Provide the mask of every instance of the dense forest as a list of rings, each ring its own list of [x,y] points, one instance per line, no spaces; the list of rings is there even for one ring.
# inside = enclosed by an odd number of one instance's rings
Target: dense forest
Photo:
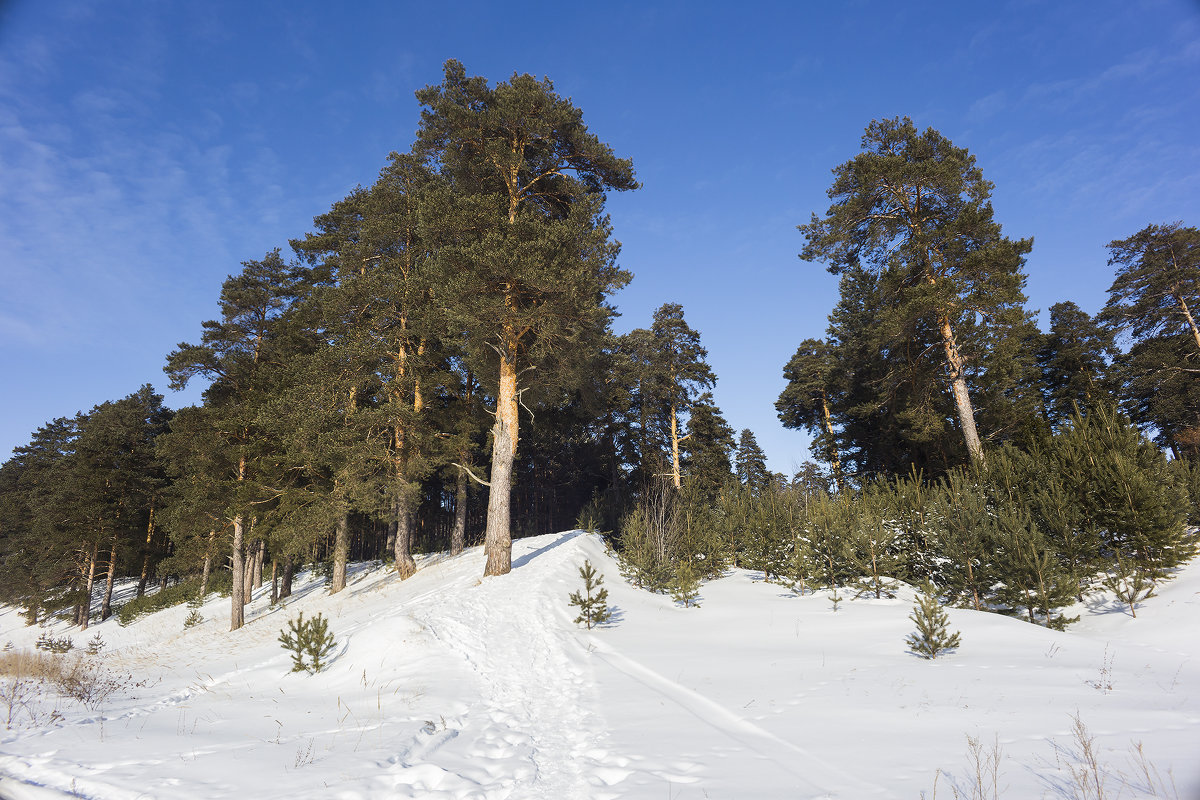
[[[1067,300],[1051,306],[1045,334],[1026,305],[1024,264],[1034,242],[1007,238],[993,218],[989,184],[968,151],[904,118],[871,122],[859,153],[835,169],[828,210],[800,226],[803,261],[823,264],[841,283],[824,338],[804,340],[782,371],[787,386],[774,402],[783,425],[811,433],[813,458],[793,477],[771,472],[751,430],[735,431],[712,399],[716,377],[681,305],[664,302],[647,326],[616,336],[610,296],[628,281],[605,209],[606,192],[637,189],[634,170],[584,125],[582,112],[545,81],[523,74],[493,85],[450,60],[441,83],[418,91],[421,121],[410,150],[390,153],[375,182],[349,193],[282,249],[245,262],[221,285],[216,316],[165,358],[171,387],[204,381],[203,404],[171,411],[151,386],[43,426],[0,469],[0,602],[22,606],[31,625],[52,613],[72,614],[77,624],[228,591],[232,629],[240,628],[249,593],[269,580],[273,601],[288,596],[294,571],[313,565],[327,572],[333,593],[345,588],[347,562],[383,558],[403,580],[416,571],[415,553],[485,546],[488,576],[509,572],[512,538],[580,526],[605,533],[635,584],[687,598],[697,582],[733,566],[753,569],[800,592],[827,586],[882,597],[899,581],[932,581],[943,599],[1062,627],[1062,609],[1103,585],[1131,607],[1194,553],[1200,480],[1200,229],[1156,223],[1108,245],[1113,276],[1107,306],[1094,318]],[[137,598],[118,610],[110,601],[116,579],[137,578]]]

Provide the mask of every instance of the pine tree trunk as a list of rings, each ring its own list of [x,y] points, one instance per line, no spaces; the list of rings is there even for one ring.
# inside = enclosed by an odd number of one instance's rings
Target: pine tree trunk
[[[450,555],[457,555],[464,551],[465,543],[465,532],[468,506],[467,475],[463,470],[458,470],[456,479],[455,506],[455,515],[451,538]],[[465,453],[462,458],[464,463],[466,463]]]
[[[965,378],[962,359],[956,343],[948,317],[939,318],[939,328],[947,361],[950,380],[957,413],[972,465],[978,468],[986,467],[986,463],[982,446],[976,427],[974,411],[970,400]]]
[[[242,515],[237,515],[233,523],[232,560],[231,620],[231,631],[239,629],[244,623],[245,587],[245,562],[243,520]]]
[[[294,573],[294,556],[288,555],[285,560],[279,596],[280,601],[290,596],[292,592],[292,584]]]
[[[397,498],[393,503],[393,523],[395,527],[394,560],[395,569],[401,580],[405,580],[416,573],[416,565],[411,553],[413,526],[413,513],[406,494]]]
[[[149,568],[150,554],[144,554],[142,567],[136,592],[136,598],[140,598],[144,596],[148,581],[149,575]]]
[[[260,539],[255,553],[254,566],[254,581],[253,579],[254,588],[261,588],[263,584],[263,569],[265,558],[265,539]]]
[[[110,554],[106,578],[106,585],[100,613],[101,622],[105,620],[111,615],[111,602],[113,591],[117,553],[117,540],[115,534],[110,550]]]
[[[212,549],[216,531],[214,530],[210,532],[206,546],[202,575],[199,593],[199,599],[202,601],[207,594],[208,584],[211,572]]]
[[[272,582],[271,599],[271,605],[275,605],[279,601],[278,560],[273,558],[272,563],[271,584]]]
[[[348,513],[343,512],[339,518],[336,526],[334,546],[332,575],[330,589],[330,593],[337,593],[343,590],[347,584],[347,563],[349,543],[349,530]]]
[[[1192,333],[1198,349],[1200,351],[1200,331],[1186,302],[1182,294],[1177,294],[1178,302]]]
[[[821,394],[823,418],[827,435],[829,439],[829,455],[832,472],[835,484],[839,492],[843,491],[844,479],[840,458],[836,443],[828,401],[826,393],[822,390]]]
[[[488,510],[485,537],[485,552],[487,557],[484,576],[504,575],[511,571],[510,499],[512,483],[512,472],[518,437],[518,417],[517,372],[515,363],[516,343],[515,336],[509,336],[508,353],[501,356],[495,425],[493,429],[493,447]]]
[[[256,547],[256,543],[252,541],[245,547],[243,559],[243,586],[242,599],[243,605],[249,604],[252,600],[253,588],[253,566],[255,558]],[[252,521],[251,528],[254,526]]]
[[[145,544],[146,550],[144,557],[137,590],[136,597],[141,598],[144,594],[147,584],[149,576],[150,548],[153,540],[155,507],[152,501],[149,511],[149,518],[147,528],[147,535]]]
[[[89,626],[92,601],[92,597],[98,553],[98,540],[93,546],[88,565],[85,594],[81,604],[78,623],[81,630],[86,630]]]
[[[677,407],[673,404],[670,410],[670,422],[672,453],[672,478],[673,484],[676,490],[681,489],[681,477],[679,447],[678,420]]]
[[[247,602],[245,580],[246,570],[243,516],[239,513],[233,520],[231,603],[231,631],[236,630],[244,625],[244,607]],[[237,481],[244,481],[246,477],[246,462],[244,454],[239,459]],[[257,358],[257,350],[254,357]]]

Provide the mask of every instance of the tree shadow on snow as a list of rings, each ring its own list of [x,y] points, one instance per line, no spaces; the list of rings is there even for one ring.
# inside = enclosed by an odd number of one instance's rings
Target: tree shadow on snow
[[[521,556],[512,562],[511,569],[517,569],[528,563],[535,558],[585,533],[583,530],[575,530],[564,534],[552,542],[536,550]]]
[[[608,606],[609,616],[604,622],[598,623],[593,626],[595,628],[611,628],[620,624],[624,619],[624,611],[618,606],[612,605]]]

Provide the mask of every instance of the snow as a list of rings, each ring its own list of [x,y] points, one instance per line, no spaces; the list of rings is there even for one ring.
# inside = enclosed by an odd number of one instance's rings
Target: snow
[[[79,649],[96,633],[104,640],[103,667],[127,684],[97,709],[43,695],[38,725],[26,714],[0,733],[0,797],[13,800],[70,796],[93,798],[468,798],[917,798],[971,794],[976,775],[967,737],[973,737],[984,760],[999,748],[998,795],[1011,798],[1073,798],[1069,768],[1082,757],[1071,731],[1076,717],[1086,725],[1107,772],[1109,798],[1149,797],[1144,782],[1124,786],[1115,773],[1132,776],[1131,748],[1136,742],[1182,800],[1200,798],[1200,565],[1194,562],[1139,608],[1137,618],[1102,598],[1078,609],[1082,620],[1063,633],[992,614],[950,608],[951,627],[963,635],[960,649],[929,662],[907,651],[913,593],[905,588],[896,599],[844,598],[835,611],[827,592],[799,596],[744,570],[702,585],[700,608],[688,608],[625,584],[600,538],[575,531],[515,541],[512,573],[482,580],[483,551],[423,557],[418,574],[402,583],[382,565],[357,565],[345,592],[330,596],[321,581],[305,573],[285,607],[269,608],[269,585],[255,594],[244,629],[228,632],[228,599],[214,598],[201,609],[205,622],[185,630],[186,606],[165,610],[122,628],[113,618],[82,633],[58,621],[46,629],[25,627],[16,609],[0,608],[0,642],[31,650],[40,633],[72,636]],[[331,664],[317,675],[293,672],[277,635],[298,612],[326,615],[339,644]],[[614,620],[590,632],[573,624],[567,595],[581,587],[578,569],[587,558],[604,576]],[[47,711],[57,705],[63,717],[50,722]]]

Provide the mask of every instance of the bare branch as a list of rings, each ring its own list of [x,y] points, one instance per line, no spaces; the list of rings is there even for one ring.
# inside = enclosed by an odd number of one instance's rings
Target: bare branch
[[[452,465],[466,472],[473,480],[482,485],[490,488],[491,484],[488,482],[483,480],[477,476],[467,467],[456,462],[451,462]]]
[[[518,403],[529,412],[531,421],[535,419],[534,413],[528,406],[524,404],[522,396],[528,387],[518,390],[517,395]]]

